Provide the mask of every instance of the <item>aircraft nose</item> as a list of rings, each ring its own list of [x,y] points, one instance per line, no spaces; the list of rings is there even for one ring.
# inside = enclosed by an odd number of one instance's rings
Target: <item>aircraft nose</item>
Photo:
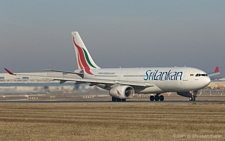
[[[199,86],[199,87],[203,88],[207,86],[211,81],[211,79],[210,78],[206,76],[207,77],[202,77],[201,81],[202,82],[198,84]]]
[[[211,81],[210,77],[205,77],[205,80],[204,80],[206,87]]]
[[[198,84],[199,87],[203,88],[207,86],[211,81],[212,80],[208,77],[205,77],[201,79],[201,83]]]

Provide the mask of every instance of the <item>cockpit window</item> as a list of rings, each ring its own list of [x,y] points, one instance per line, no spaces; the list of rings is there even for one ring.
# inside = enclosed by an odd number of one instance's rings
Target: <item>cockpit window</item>
[[[209,76],[206,74],[196,74],[195,76],[197,77],[202,76]]]

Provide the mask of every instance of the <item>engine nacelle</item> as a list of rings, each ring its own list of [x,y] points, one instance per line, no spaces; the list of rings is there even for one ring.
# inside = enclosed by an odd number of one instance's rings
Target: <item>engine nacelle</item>
[[[134,89],[130,86],[124,85],[121,85],[114,87],[111,89],[110,88],[109,94],[113,97],[119,98],[122,99],[132,98],[133,97],[135,93]]]
[[[186,97],[194,97],[192,96],[196,97],[202,92],[199,90],[192,90],[194,91],[184,92],[177,92],[178,95]]]

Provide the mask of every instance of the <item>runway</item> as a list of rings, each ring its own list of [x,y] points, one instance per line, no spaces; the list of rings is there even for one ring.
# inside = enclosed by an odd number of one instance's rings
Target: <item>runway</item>
[[[66,101],[68,100],[64,101],[49,100],[43,101],[26,101],[22,100],[18,101],[19,100],[14,101],[14,100],[12,101],[0,101],[0,104],[155,104],[153,105],[158,104],[219,104],[225,104],[225,101],[220,101],[216,100],[210,101],[178,101],[152,101],[154,102],[146,101],[131,101],[121,102],[103,101]]]

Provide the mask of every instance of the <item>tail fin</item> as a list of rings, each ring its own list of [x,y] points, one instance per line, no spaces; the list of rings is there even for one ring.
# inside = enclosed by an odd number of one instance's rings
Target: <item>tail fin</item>
[[[216,73],[220,72],[220,70],[218,66],[217,65],[214,72]]]
[[[99,69],[100,67],[96,65],[96,64],[93,60],[87,49],[80,36],[78,32],[76,31],[74,32],[72,32],[72,38],[74,46],[75,52],[76,57],[77,61],[78,68],[82,70],[85,70],[86,73],[91,74],[93,74],[89,71],[92,69]]]

